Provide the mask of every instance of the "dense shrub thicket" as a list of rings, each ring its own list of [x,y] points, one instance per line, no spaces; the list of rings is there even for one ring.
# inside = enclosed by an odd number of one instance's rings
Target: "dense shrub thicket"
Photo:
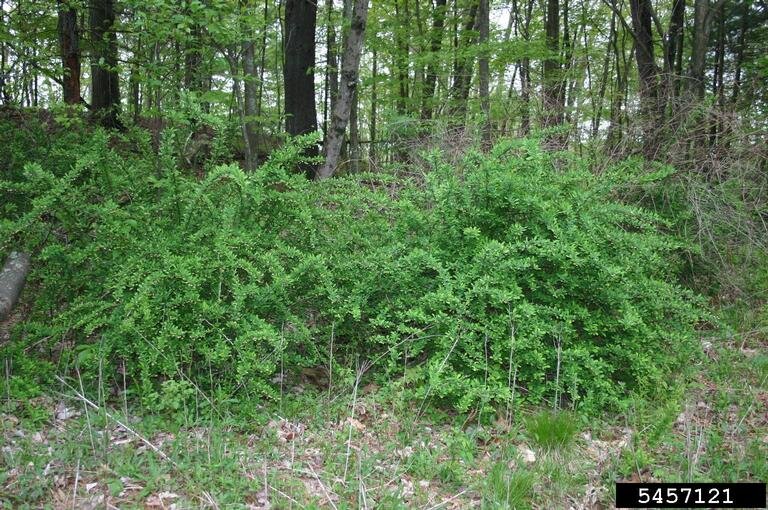
[[[77,368],[86,380],[125,374],[132,390],[148,404],[162,407],[170,392],[177,396],[194,385],[218,403],[231,398],[243,403],[276,396],[275,372],[328,363],[331,351],[341,372],[366,359],[375,362],[372,371],[383,377],[403,376],[414,399],[427,395],[460,409],[516,399],[531,402],[554,399],[589,411],[620,404],[629,394],[651,395],[666,387],[671,376],[690,363],[698,351],[693,328],[699,316],[693,295],[676,284],[678,241],[663,233],[663,222],[651,212],[616,202],[612,176],[595,177],[582,159],[543,152],[536,141],[502,142],[489,155],[469,154],[461,165],[448,165],[434,152],[423,178],[405,181],[369,173],[317,183],[292,174],[306,139],[280,149],[259,171],[247,175],[236,165],[217,166],[200,182],[178,170],[171,146],[152,159],[147,151],[127,151],[102,131],[75,147],[69,146],[70,159],[45,158],[26,164],[21,178],[0,183],[3,192],[21,197],[0,225],[0,238],[34,252],[33,286],[36,298],[32,315],[19,334],[18,345],[61,350],[60,365]]]

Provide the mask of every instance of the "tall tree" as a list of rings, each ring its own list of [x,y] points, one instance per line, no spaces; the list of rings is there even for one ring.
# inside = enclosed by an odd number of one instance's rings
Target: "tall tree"
[[[184,86],[187,90],[198,91],[202,91],[204,78],[201,67],[203,63],[202,47],[203,43],[202,39],[203,29],[199,23],[193,22],[190,31],[189,39],[186,41],[184,53]]]
[[[57,0],[58,12],[58,24],[57,28],[59,41],[59,50],[62,62],[63,72],[62,82],[63,94],[63,99],[66,104],[77,104],[81,103],[80,86],[81,71],[80,48],[80,38],[77,20],[77,12],[73,5],[67,3],[63,0]]]
[[[260,132],[258,119],[260,115],[259,107],[258,90],[260,79],[256,66],[255,35],[250,26],[242,26],[245,36],[242,46],[243,90],[243,118],[244,122],[243,131],[246,141],[246,151],[245,166],[246,170],[254,170],[258,164],[258,151]],[[243,12],[248,12],[249,8],[248,3],[241,0],[241,8]]]
[[[395,14],[395,21],[396,25],[394,29],[396,49],[395,60],[394,64],[397,71],[398,89],[398,96],[396,102],[396,108],[398,115],[404,116],[407,112],[409,95],[409,67],[410,53],[408,32],[409,22],[410,21],[407,13],[407,0],[394,0]]]
[[[439,55],[442,43],[446,13],[446,0],[436,0],[433,12],[433,20],[432,29],[430,35],[430,53],[422,96],[422,105],[421,118],[427,120],[432,117],[434,105],[434,98],[436,85],[439,60]]]
[[[643,129],[643,151],[646,157],[653,158],[657,149],[655,142],[655,134],[658,127],[656,123],[658,110],[658,74],[654,54],[654,44],[652,30],[652,9],[650,0],[630,0],[630,5],[632,20],[632,28],[635,39],[635,57],[637,65],[639,79],[640,119]]]
[[[739,18],[739,28],[734,51],[735,55],[734,67],[735,67],[732,91],[731,96],[731,103],[736,104],[738,100],[742,84],[742,76],[746,44],[746,37],[749,27],[748,17],[749,11],[749,7],[748,2],[744,1],[738,5],[736,12]]]
[[[489,62],[489,22],[490,15],[489,0],[480,0],[478,12],[479,38],[479,42],[481,46],[481,51],[479,61],[479,93],[483,115],[482,142],[485,149],[489,148],[491,143],[491,128],[490,105],[489,82],[490,77]]]
[[[521,116],[520,133],[524,136],[528,136],[530,129],[530,111],[531,81],[531,59],[526,51],[520,63],[521,99]],[[534,0],[527,0],[525,4],[525,13],[522,25],[519,9],[516,2],[513,4],[515,13],[515,26],[520,26],[520,30],[523,40],[526,44],[526,49],[531,37],[530,30],[530,25],[532,18]]]
[[[6,74],[7,46],[4,39],[0,41],[0,101],[4,104],[8,103],[8,95],[6,87]],[[5,27],[9,26],[6,22],[5,4],[5,0],[0,0],[0,26]]]
[[[695,0],[694,5],[694,29],[689,74],[690,76],[689,89],[693,96],[699,99],[704,98],[705,86],[705,76],[706,56],[708,48],[709,36],[709,0]]]
[[[665,50],[665,73],[667,77],[666,81],[666,92],[668,97],[673,97],[677,95],[679,91],[680,76],[682,68],[683,38],[685,7],[685,0],[673,0],[672,10],[666,39]]]
[[[243,42],[242,49],[243,78],[244,82],[243,88],[244,92],[244,129],[245,135],[248,139],[249,154],[247,156],[245,164],[247,170],[253,170],[258,163],[257,158],[257,153],[259,130],[257,119],[259,115],[257,96],[258,92],[257,75],[255,63],[255,44],[253,40],[247,40]]]
[[[118,117],[120,109],[119,75],[117,67],[118,48],[115,27],[115,0],[90,0],[89,6],[90,12],[90,26],[92,50],[91,61],[91,108],[98,121],[104,126],[110,128],[118,128],[122,127]]]
[[[547,6],[545,23],[546,35],[546,45],[548,55],[543,64],[543,76],[542,99],[544,112],[543,119],[543,127],[551,127],[561,124],[563,119],[563,114],[561,106],[561,91],[562,83],[560,73],[561,69],[560,58],[560,11],[559,0],[547,0]]]
[[[342,57],[340,95],[331,119],[331,127],[328,134],[325,161],[318,173],[318,179],[324,179],[332,176],[337,168],[353,102],[356,98],[356,93],[361,55],[368,10],[368,0],[355,0],[350,22],[350,28],[344,44],[344,51]]]
[[[285,31],[283,43],[283,70],[285,97],[286,132],[291,135],[300,135],[317,131],[317,113],[315,101],[314,69],[315,63],[315,33],[317,17],[317,3],[313,0],[285,0]],[[306,165],[303,169],[311,179],[315,176],[313,165]],[[316,148],[309,151],[309,156],[315,156],[317,152]]]
[[[197,18],[195,20],[195,14],[191,13],[193,20],[190,30],[189,37],[185,43],[184,54],[184,85],[187,90],[195,92],[200,95],[202,95],[209,91],[211,86],[211,74],[204,60],[207,43],[206,39],[207,35],[206,29]],[[207,101],[201,101],[202,110],[208,112],[211,104]]]
[[[474,58],[467,50],[476,44],[477,39],[476,32],[478,18],[477,14],[480,0],[474,0],[465,14],[465,22],[460,37],[457,33],[454,42],[456,51],[456,55],[454,60],[453,81],[450,92],[451,102],[450,114],[455,118],[451,121],[457,124],[463,124],[467,110],[467,105],[472,78]]]
[[[325,83],[326,87],[324,111],[324,122],[323,129],[327,134],[328,128],[328,118],[335,108],[338,97],[339,88],[338,81],[338,66],[336,34],[336,29],[333,18],[333,0],[326,0],[326,14],[327,18],[326,23],[326,70]]]
[[[371,104],[370,119],[369,134],[370,138],[369,143],[369,159],[372,164],[376,164],[377,160],[377,150],[376,146],[377,142],[377,112],[378,90],[377,84],[378,78],[378,54],[374,46],[372,53],[371,91]]]

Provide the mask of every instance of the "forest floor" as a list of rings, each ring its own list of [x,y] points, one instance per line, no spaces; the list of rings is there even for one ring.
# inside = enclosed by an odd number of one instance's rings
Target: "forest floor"
[[[615,481],[766,481],[768,474],[768,342],[763,331],[751,331],[725,338],[701,338],[708,359],[700,368],[697,383],[679,392],[679,398],[660,406],[640,404],[627,413],[586,423],[567,413],[551,420],[548,412],[532,408],[510,420],[450,414],[398,398],[398,390],[375,387],[318,389],[305,377],[286,385],[283,402],[262,408],[256,405],[248,422],[218,416],[192,417],[193,412],[181,409],[172,416],[156,416],[117,398],[82,394],[81,388],[67,387],[62,379],[60,389],[30,402],[1,402],[2,452],[0,464],[0,508],[134,508],[157,509],[210,508],[284,509],[317,508],[420,508],[424,509],[495,508],[586,509],[613,508]],[[0,327],[0,343],[6,342],[9,325],[20,318],[18,314]]]

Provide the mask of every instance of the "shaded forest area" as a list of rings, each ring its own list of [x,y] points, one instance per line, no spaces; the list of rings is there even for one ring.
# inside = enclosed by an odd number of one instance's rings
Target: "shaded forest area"
[[[768,479],[768,61],[768,4],[762,0],[278,0],[56,0],[0,0],[0,260],[0,357],[4,362],[0,504],[10,507],[227,508],[604,508],[612,504],[614,481],[759,481]]]

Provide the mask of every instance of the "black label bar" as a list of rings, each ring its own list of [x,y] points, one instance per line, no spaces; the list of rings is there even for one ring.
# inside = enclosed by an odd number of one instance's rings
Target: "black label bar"
[[[766,483],[616,483],[616,508],[766,508]]]

